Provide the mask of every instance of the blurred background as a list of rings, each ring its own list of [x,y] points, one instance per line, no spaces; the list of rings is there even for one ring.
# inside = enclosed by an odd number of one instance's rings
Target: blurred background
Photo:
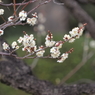
[[[70,54],[68,59],[67,59],[62,63],[58,63],[57,64],[56,59],[38,59],[40,58],[34,59],[25,59],[24,61],[29,65],[30,65],[33,72],[39,79],[46,80],[52,82],[53,84],[72,83],[79,81],[84,81],[82,80],[91,81],[89,80],[95,81],[95,53],[94,55],[95,49],[95,43],[94,39],[91,38],[89,34],[89,31],[85,30],[83,36],[79,39],[78,39],[73,43],[68,43],[68,42],[64,44],[62,49],[61,50],[62,53],[67,51],[72,48],[74,48],[74,51]],[[5,33],[3,36],[8,42],[10,44],[14,41],[15,41],[20,37],[18,36],[23,36],[23,31],[27,31],[25,32],[29,34],[34,34],[36,39],[37,39],[37,44],[40,45],[44,45],[46,35],[48,30],[49,30],[53,33],[54,39],[55,41],[59,40],[63,40],[63,38],[64,34],[68,34],[71,29],[80,25],[80,24],[68,10],[62,5],[60,5],[60,3],[57,4],[53,2],[49,2],[51,3],[42,6],[34,11],[33,12],[33,13],[37,12],[38,16],[38,21],[37,25],[33,26],[28,25],[22,26],[17,26],[9,27],[5,29]],[[0,84],[0,95],[30,95],[20,90],[7,86],[1,83]],[[81,7],[95,20],[95,6],[89,3],[85,4],[80,3]],[[6,21],[7,19],[7,18],[13,14],[13,7],[7,7],[7,8],[0,6],[0,8],[4,8],[5,10],[4,17]],[[27,11],[37,6],[38,2],[26,6],[25,11]],[[17,51],[17,52],[19,56],[23,56],[25,53],[20,50]],[[4,3],[10,3],[13,1],[11,0],[3,0]],[[3,22],[2,18],[0,18],[0,24],[4,23]],[[20,2],[24,0],[16,0],[16,2]],[[48,55],[49,53],[48,51],[44,54]],[[32,17],[32,13],[28,16]],[[21,7],[20,7],[18,12],[17,13],[21,10]]]

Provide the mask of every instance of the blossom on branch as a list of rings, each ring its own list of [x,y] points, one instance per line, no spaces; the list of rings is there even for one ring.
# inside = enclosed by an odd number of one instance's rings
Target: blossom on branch
[[[61,63],[66,59],[68,58],[68,53],[63,53],[60,58],[60,59],[56,61],[60,63]]]
[[[0,29],[0,36],[4,34],[4,31]]]
[[[33,26],[37,23],[37,18],[33,17],[34,18],[27,18],[27,23]]]
[[[20,12],[19,11],[19,15],[20,21],[25,21],[27,17],[27,12],[23,10]]]
[[[43,46],[40,46],[38,50],[37,51],[39,52],[36,52],[37,57],[43,57],[44,52],[45,54],[45,49],[44,51]]]
[[[4,13],[4,9],[0,9],[0,15],[3,15]]]
[[[53,36],[49,30],[48,32],[50,33],[46,36],[45,41],[46,39],[45,43],[46,47],[52,47],[55,43],[55,41],[53,41]]]
[[[14,17],[15,16],[10,16],[9,18],[8,16],[8,21],[13,21]]]
[[[29,34],[25,34],[24,37],[21,37],[17,40],[20,44],[21,42],[24,47],[21,49],[24,51],[32,52],[36,51],[36,43],[34,39],[34,35],[33,34],[27,35]]]
[[[19,46],[18,46],[16,41],[12,42],[12,45],[11,45],[13,49],[19,49]]]
[[[3,50],[5,50],[6,51],[10,49],[9,45],[5,42],[1,45],[3,46]]]
[[[64,41],[67,41],[71,38],[70,35],[65,34],[63,38]]]
[[[51,57],[54,58],[58,58],[60,54],[60,52],[58,48],[57,47],[53,47],[50,49]]]
[[[82,35],[83,31],[84,30],[78,27],[76,27],[72,29],[73,30],[69,32],[72,38],[73,37],[78,38]]]
[[[58,49],[62,48],[63,43],[64,42],[60,41],[55,44],[55,45]]]

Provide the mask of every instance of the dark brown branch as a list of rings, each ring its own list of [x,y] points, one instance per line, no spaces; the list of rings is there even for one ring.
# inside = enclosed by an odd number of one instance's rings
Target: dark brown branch
[[[74,0],[57,0],[60,2],[64,3],[64,5],[67,9],[68,7],[68,9],[75,17],[79,22],[83,23],[87,23],[87,24],[86,28],[88,32],[89,31],[92,37],[95,39],[95,22],[92,18],[92,17],[89,16],[86,11],[82,9],[78,3]]]

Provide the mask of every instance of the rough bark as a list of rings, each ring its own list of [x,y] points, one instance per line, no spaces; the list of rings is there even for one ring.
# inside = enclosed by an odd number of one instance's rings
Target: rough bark
[[[11,56],[0,56],[0,81],[5,84],[8,85],[13,86],[15,88],[20,89],[27,92],[27,93],[31,93],[33,95],[85,95],[83,94],[88,95],[94,95],[95,93],[95,83],[93,82],[89,83],[87,82],[77,83],[68,85],[64,84],[60,85],[55,85],[51,83],[48,81],[43,80],[39,80],[35,75],[33,75],[31,68],[25,63],[21,60],[15,58]],[[0,46],[1,46],[3,41],[0,37]],[[0,47],[0,49],[1,51],[2,49]]]
[[[78,3],[77,1],[73,0],[58,0],[59,2],[64,3],[64,5],[74,16],[79,22],[83,23],[87,23],[86,28],[88,32],[89,30],[89,32],[93,39],[94,38],[95,40],[95,22],[92,17],[88,15],[86,11],[82,8],[81,7]],[[95,2],[93,0],[89,0],[91,2]]]

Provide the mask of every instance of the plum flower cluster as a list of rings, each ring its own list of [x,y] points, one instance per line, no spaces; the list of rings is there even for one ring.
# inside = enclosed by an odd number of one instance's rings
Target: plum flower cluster
[[[17,40],[19,44],[20,42],[23,46],[22,50],[25,51],[29,52],[30,53],[35,51],[37,47],[36,48],[36,43],[34,37],[34,35],[32,33],[31,35],[25,34],[24,37],[21,37]]]
[[[80,37],[83,33],[83,27],[79,28],[80,27],[76,27],[72,29],[73,30],[68,33],[71,35],[65,34],[63,38],[65,42],[66,41],[69,41],[71,43],[75,41],[75,39],[81,38]]]
[[[18,16],[21,22],[22,21],[26,21],[26,23],[33,26],[37,23],[37,19],[38,17],[36,11],[34,14],[33,13],[31,18],[29,18],[27,12],[23,10],[20,12],[19,12]],[[10,16],[9,18],[8,16],[8,21],[11,21],[12,22],[14,18],[14,16]]]
[[[31,15],[34,17],[30,18],[27,18],[27,22],[28,24],[33,26],[37,23],[37,19],[38,17],[36,11],[35,13]]]
[[[24,34],[24,36],[23,37],[19,37],[19,38],[18,40],[13,42],[11,45],[12,48],[16,50],[20,48],[21,47],[22,47],[22,51],[24,51],[28,52],[28,56],[27,54],[28,57],[33,55],[37,56],[34,58],[38,57],[42,58],[46,57],[44,58],[53,58],[57,59],[57,62],[61,63],[66,59],[68,58],[70,52],[71,54],[73,50],[73,48],[66,52],[61,54],[60,49],[61,49],[63,44],[68,41],[68,42],[72,43],[70,42],[74,42],[74,40],[78,38],[82,35],[83,31],[83,27],[77,28],[79,27],[76,27],[72,29],[73,30],[69,32],[69,35],[65,34],[62,41],[54,41],[53,39],[53,35],[49,30],[48,33],[45,38],[45,45],[42,45],[38,47],[36,44],[36,39],[35,39],[33,34],[28,35],[28,33],[27,35],[25,31]],[[8,44],[4,42],[3,44],[3,48],[5,51],[10,49],[10,48]],[[44,56],[45,50],[46,48],[50,48],[50,54],[48,56]],[[21,44],[20,46],[17,44]]]
[[[19,15],[20,21],[25,21],[26,19],[27,24],[34,26],[37,22],[37,18],[38,18],[36,11],[34,14],[31,15],[34,17],[31,18],[27,17],[27,12],[23,10],[20,12],[19,11]]]

